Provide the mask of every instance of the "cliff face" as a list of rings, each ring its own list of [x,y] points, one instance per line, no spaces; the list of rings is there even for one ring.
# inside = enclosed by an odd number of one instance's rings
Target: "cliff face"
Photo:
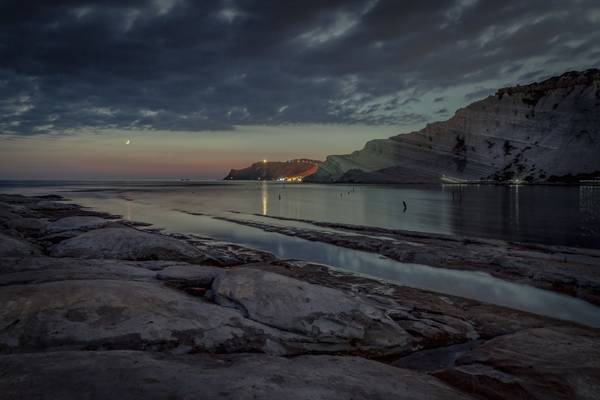
[[[246,168],[242,169],[232,169],[228,175],[223,179],[228,180],[276,180],[280,178],[291,177],[299,177],[303,178],[313,174],[317,171],[320,161],[305,159],[297,159],[283,162],[278,161],[272,162],[257,162]]]
[[[442,174],[453,178],[471,180],[490,179],[500,181],[519,179],[534,182],[553,180],[569,175],[600,173],[600,70],[594,69],[582,72],[571,72],[534,84],[501,89],[494,95],[461,109],[448,121],[430,124],[420,131],[368,142],[363,149],[348,155],[329,155],[317,173],[309,178],[313,181],[400,182],[439,182]]]

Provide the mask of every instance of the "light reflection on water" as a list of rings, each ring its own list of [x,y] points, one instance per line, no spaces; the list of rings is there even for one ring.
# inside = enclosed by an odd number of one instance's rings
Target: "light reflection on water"
[[[43,194],[79,188],[83,190],[65,194],[76,202],[107,212],[124,215],[127,219],[148,222],[171,231],[205,235],[273,252],[279,258],[292,258],[327,264],[345,270],[394,281],[409,286],[473,299],[558,318],[576,321],[587,325],[600,326],[600,309],[581,300],[527,286],[503,281],[484,273],[468,271],[456,271],[398,262],[376,255],[268,232],[207,217],[189,215],[173,209],[220,215],[230,210],[268,215],[443,233],[537,241],[548,243],[573,244],[600,247],[600,187],[500,187],[478,186],[408,186],[398,187],[331,185],[285,185],[262,182],[194,184],[125,182],[111,183],[96,182],[75,185],[43,184],[0,187],[4,191],[34,194]],[[403,211],[402,200],[408,203],[407,213]]]
[[[170,203],[181,209],[202,213],[217,214],[230,210],[293,218],[345,223],[436,233],[595,248],[600,248],[600,186],[500,186],[478,185],[344,185],[289,184],[270,182],[188,182],[162,181],[12,182],[0,181],[0,191],[31,192],[43,193],[72,189],[96,190],[109,189],[112,197],[120,195],[134,198],[138,202],[148,202],[166,205]],[[403,211],[403,201],[407,203],[407,211]]]
[[[132,202],[116,199],[110,201],[87,198],[82,198],[77,201],[92,207],[113,213],[122,213],[123,208],[130,212],[133,220],[149,222],[173,232],[192,233],[241,244],[257,249],[269,251],[282,259],[298,259],[325,264],[341,269],[369,276],[393,281],[411,287],[468,298],[565,320],[571,320],[587,325],[600,327],[600,309],[582,300],[524,285],[504,281],[482,272],[450,270],[415,264],[401,263],[378,255],[283,235],[208,217],[192,215],[148,204],[132,206]]]
[[[264,181],[263,181],[261,185],[261,190],[262,210],[262,215],[268,215],[268,183]]]

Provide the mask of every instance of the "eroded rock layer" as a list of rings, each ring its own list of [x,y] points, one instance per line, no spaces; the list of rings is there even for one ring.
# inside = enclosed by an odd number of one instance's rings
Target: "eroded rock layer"
[[[571,72],[534,84],[501,89],[494,95],[458,110],[450,120],[430,124],[420,131],[368,142],[363,149],[348,155],[330,155],[309,180],[318,181],[373,182],[440,182],[443,175],[451,179],[505,181],[517,179],[530,182],[557,181],[573,181],[600,176],[600,70],[593,69],[582,72]]]

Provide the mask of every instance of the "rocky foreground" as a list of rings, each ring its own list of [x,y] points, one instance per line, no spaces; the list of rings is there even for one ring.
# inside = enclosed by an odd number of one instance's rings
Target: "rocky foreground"
[[[31,197],[0,195],[0,387],[1,399],[126,399],[203,398],[256,399],[481,399],[525,398],[544,399],[596,399],[600,394],[600,330],[468,300],[405,287],[331,270],[325,266],[275,258],[271,254],[204,238],[160,234],[120,219],[59,201],[60,197]]]

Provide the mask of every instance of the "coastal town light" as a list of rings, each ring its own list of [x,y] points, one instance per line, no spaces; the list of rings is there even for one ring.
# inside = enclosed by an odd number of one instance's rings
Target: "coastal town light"
[[[302,176],[295,176],[291,177],[279,177],[277,180],[277,181],[282,182],[302,182],[303,178]]]

